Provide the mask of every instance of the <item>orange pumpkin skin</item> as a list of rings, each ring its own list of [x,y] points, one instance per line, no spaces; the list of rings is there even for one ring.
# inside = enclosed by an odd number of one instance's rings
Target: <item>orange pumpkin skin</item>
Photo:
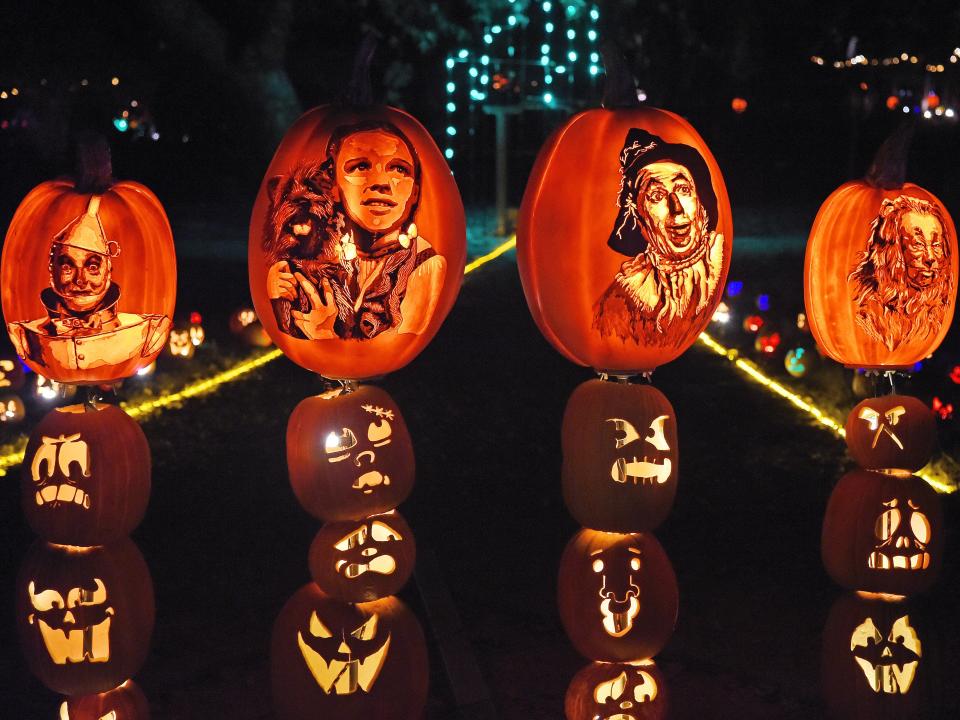
[[[357,520],[393,509],[406,499],[412,489],[415,475],[415,460],[410,436],[398,407],[389,394],[377,387],[365,385],[352,392],[333,391],[303,400],[289,417],[287,432],[287,459],[291,485],[301,505],[314,516],[326,522]]]
[[[649,371],[679,356],[708,324],[719,301],[729,266],[732,238],[732,220],[727,193],[720,170],[703,140],[685,120],[667,111],[647,107],[616,110],[590,110],[574,116],[548,139],[538,156],[523,197],[517,235],[517,261],[527,302],[534,320],[547,340],[569,360],[602,371],[625,374]],[[640,157],[624,171],[619,159],[633,138],[674,163],[702,169],[681,201],[686,217],[693,216],[697,200],[709,216],[704,230],[699,217],[682,228],[673,248],[639,239],[614,240],[631,203],[647,214],[646,205],[622,190],[621,177],[634,178],[633,169],[645,161]],[[691,288],[680,300],[664,300],[670,282]],[[656,198],[660,206],[673,202],[667,195]]]
[[[607,663],[595,662],[581,669],[570,682],[565,698],[565,715],[567,720],[610,720],[627,717],[637,720],[662,720],[668,716],[668,694],[663,674],[652,660],[635,663]]]
[[[115,689],[99,694],[70,697],[64,701],[65,711],[61,710],[61,720],[101,720],[111,712],[115,713],[115,720],[149,720],[150,714],[148,702],[139,686],[131,680],[127,680]]]
[[[21,472],[21,497],[24,514],[33,531],[49,542],[82,546],[102,545],[124,537],[139,525],[145,513],[151,489],[151,466],[150,449],[139,424],[116,406],[100,404],[94,412],[80,404],[54,409],[43,418],[30,435]]]
[[[607,662],[630,662],[649,659],[661,651],[673,634],[678,610],[678,589],[675,575],[669,560],[656,538],[650,533],[620,534],[583,529],[570,540],[561,559],[558,587],[558,601],[561,620],[567,634],[577,651],[589,659]]]
[[[832,492],[825,515],[821,542],[822,558],[827,572],[836,583],[851,590],[910,595],[924,591],[934,583],[942,565],[945,528],[940,498],[926,482],[914,475],[900,476],[855,469],[843,476]]]
[[[46,181],[32,190],[20,204],[7,231],[0,270],[0,292],[7,329],[17,351],[31,369],[58,382],[92,384],[113,382],[135,375],[137,370],[153,362],[166,343],[176,297],[176,264],[172,233],[161,203],[147,187],[131,181],[115,182],[100,195],[78,192],[71,180]],[[52,251],[55,238],[96,250],[107,249],[107,256],[99,253],[109,284],[101,301],[76,315],[64,307],[78,300],[64,300],[72,290],[70,286],[58,293]],[[100,231],[80,232],[75,223],[83,217],[94,229],[99,221]],[[98,208],[90,201],[99,196]],[[96,219],[88,213],[95,208]]]
[[[419,122],[403,111],[385,105],[363,109],[328,104],[306,112],[288,131],[269,166],[252,212],[248,258],[251,293],[258,317],[274,342],[295,362],[326,377],[358,380],[381,376],[406,365],[430,343],[457,298],[466,256],[465,216],[456,183],[439,149]],[[381,154],[382,166],[375,162],[356,172],[370,177],[344,180],[345,151],[330,159],[327,152],[346,148],[351,138],[369,140],[372,135],[379,151],[413,155],[406,171],[414,186],[406,202],[397,189],[406,179],[398,176],[386,183],[393,161]],[[286,262],[296,300],[280,297],[270,287],[271,269],[279,262]],[[362,191],[365,203],[380,192],[371,190],[374,185],[393,188],[385,202],[397,203],[392,210],[364,210],[356,194]],[[321,305],[328,311],[323,322],[312,324],[294,318],[292,312],[316,311]],[[313,301],[297,273],[317,288]],[[386,168],[387,176],[370,176]]]
[[[832,717],[856,720],[900,720],[947,717],[941,714],[946,697],[944,679],[949,676],[942,645],[943,632],[933,620],[928,610],[916,601],[867,593],[848,592],[837,598],[830,611],[823,633],[821,672],[822,693]]]
[[[311,720],[320,717],[342,720],[414,720],[421,717],[427,696],[428,664],[424,636],[416,617],[398,598],[392,597],[355,605],[332,600],[311,581],[298,590],[282,609],[274,625],[271,642],[271,680],[274,708],[280,720]]]
[[[562,469],[563,494],[567,507],[576,520],[585,527],[611,532],[643,532],[655,529],[669,514],[676,493],[678,456],[676,415],[667,398],[653,386],[590,380],[580,385],[570,397],[565,411],[562,429],[563,460]]]
[[[51,545],[39,540],[31,547],[21,566],[16,587],[17,628],[24,654],[31,672],[52,691],[67,695],[90,695],[109,691],[138,672],[147,656],[154,623],[154,592],[149,570],[137,547],[128,538],[109,545],[87,548]]]
[[[958,269],[957,239],[954,224],[943,205],[933,194],[909,182],[895,189],[881,189],[862,180],[844,183],[825,200],[816,217],[807,244],[805,262],[805,306],[811,330],[822,353],[846,366],[882,369],[907,369],[937,350],[951,324],[955,306]],[[918,226],[925,236],[912,247],[906,240]]]
[[[413,533],[403,517],[396,510],[389,513],[376,515],[357,521],[345,521],[325,524],[314,538],[307,556],[312,578],[322,590],[335,599],[347,602],[366,602],[396,594],[406,583],[414,569],[416,551]]]
[[[915,397],[900,395],[888,395],[862,400],[849,414],[845,427],[847,447],[851,455],[860,467],[870,470],[896,469],[911,472],[917,472],[928,463],[933,453],[937,440],[936,422],[930,408]]]

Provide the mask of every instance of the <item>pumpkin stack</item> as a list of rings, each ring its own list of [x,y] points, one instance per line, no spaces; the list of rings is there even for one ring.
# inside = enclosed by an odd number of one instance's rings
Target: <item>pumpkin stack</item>
[[[275,622],[271,644],[271,670],[274,707],[283,720],[320,717],[410,720],[420,716],[426,701],[428,672],[424,635],[414,615],[395,596],[414,570],[415,549],[412,531],[396,508],[412,490],[415,472],[412,442],[398,406],[383,389],[358,382],[382,376],[407,364],[430,343],[456,299],[462,276],[466,250],[465,220],[459,192],[441,152],[421,124],[402,110],[372,104],[368,71],[374,43],[369,37],[360,48],[351,85],[343,102],[315,108],[298,120],[282,141],[268,169],[252,212],[248,258],[251,294],[264,330],[290,359],[330,380],[328,392],[303,400],[290,416],[287,432],[287,458],[291,485],[300,504],[323,523],[310,548],[308,565],[313,578],[288,601]]]
[[[7,232],[0,271],[4,315],[8,332],[21,359],[36,373],[74,390],[77,385],[87,386],[87,402],[51,410],[29,437],[22,468],[22,507],[28,523],[40,538],[23,563],[16,590],[18,632],[31,670],[50,689],[67,695],[61,717],[103,717],[113,709],[128,708],[127,718],[148,718],[147,702],[129,678],[140,668],[148,652],[154,617],[154,596],[149,571],[138,549],[127,537],[144,516],[151,488],[150,448],[138,424],[119,408],[96,401],[96,386],[116,384],[152,363],[166,343],[177,288],[173,239],[163,208],[150,190],[134,182],[113,180],[107,143],[96,141],[80,144],[78,179],[46,182],[31,191],[18,208]]]
[[[909,621],[904,600],[931,587],[941,568],[945,532],[940,498],[916,473],[931,459],[936,443],[936,424],[930,408],[917,398],[895,393],[895,374],[906,373],[936,350],[948,331],[954,312],[958,274],[957,241],[954,225],[944,206],[929,191],[904,181],[910,130],[906,125],[883,144],[865,180],[845,183],[824,201],[809,236],[805,262],[805,298],[810,327],[822,353],[846,366],[889,379],[891,393],[865,399],[854,408],[846,421],[845,436],[849,453],[859,467],[843,476],[830,495],[823,526],[821,549],[824,566],[834,581],[857,594],[840,601],[846,609],[832,613],[845,621],[857,615],[845,639],[851,649],[841,662],[825,650],[825,689],[836,688],[838,676],[851,678],[844,693],[869,698],[861,703],[871,717],[901,716],[896,709],[912,684],[920,654],[920,641]],[[888,657],[901,649],[886,646],[882,661],[857,654],[858,643],[869,635],[872,644],[912,638],[895,673]],[[881,617],[890,620],[881,632]]]
[[[607,75],[603,108],[579,113],[557,130],[542,148],[524,194],[518,230],[518,264],[529,309],[545,338],[568,359],[596,370],[602,379],[585,382],[570,397],[563,420],[562,492],[569,511],[584,527],[568,544],[562,556],[559,577],[559,611],[565,629],[577,650],[595,662],[575,676],[566,697],[566,715],[572,720],[600,717],[664,717],[667,711],[664,679],[652,660],[672,636],[678,609],[678,587],[671,564],[652,531],[668,516],[677,490],[677,418],[666,396],[649,384],[631,384],[630,377],[643,375],[648,382],[654,368],[683,354],[706,326],[721,298],[731,255],[732,219],[722,175],[706,144],[685,120],[669,112],[639,105],[634,79],[614,47],[603,52]]]

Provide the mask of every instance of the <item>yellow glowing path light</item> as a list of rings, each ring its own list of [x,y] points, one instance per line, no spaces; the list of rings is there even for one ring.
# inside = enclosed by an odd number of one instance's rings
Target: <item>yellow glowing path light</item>
[[[698,338],[702,343],[715,352],[731,361],[738,370],[773,393],[780,396],[812,417],[839,437],[845,437],[845,424],[803,398],[785,386],[761,372],[752,362],[739,357],[738,350],[725,347],[704,331]],[[946,474],[929,466],[917,474],[939,492],[948,494],[957,491],[957,486]]]
[[[232,367],[213,376],[190,384],[178,391],[132,405],[120,404],[130,417],[143,419],[154,413],[169,407],[178,405],[184,401],[199,395],[213,392],[223,385],[237,380],[251,372],[275,360],[283,355],[281,350],[275,349],[254,358],[240,362]],[[492,251],[471,261],[464,269],[464,276],[513,249],[516,245],[515,235]],[[20,464],[23,460],[27,437],[21,436],[16,443],[17,449],[0,457],[0,476],[5,476],[7,469]]]

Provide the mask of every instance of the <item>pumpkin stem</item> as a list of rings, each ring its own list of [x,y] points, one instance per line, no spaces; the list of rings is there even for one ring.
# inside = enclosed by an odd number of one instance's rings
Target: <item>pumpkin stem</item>
[[[608,41],[603,44],[601,51],[606,76],[602,103],[602,107],[606,109],[629,108],[640,107],[641,103],[638,98],[635,79],[622,53],[615,43]]]
[[[77,141],[75,175],[75,187],[78,192],[84,193],[103,194],[113,183],[111,154],[110,147],[107,141],[101,134],[90,134],[79,135]]]
[[[372,87],[370,75],[370,68],[377,44],[377,38],[373,31],[368,31],[364,35],[357,50],[354,60],[351,79],[343,99],[346,104],[357,107],[368,107],[374,104]]]
[[[880,146],[867,173],[865,180],[871,186],[882,189],[896,189],[902,187],[906,178],[907,159],[914,131],[915,123],[910,119],[903,122]]]

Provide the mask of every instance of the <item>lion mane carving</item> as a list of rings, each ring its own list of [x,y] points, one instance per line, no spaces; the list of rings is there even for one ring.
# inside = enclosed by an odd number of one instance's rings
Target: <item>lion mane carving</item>
[[[953,281],[950,271],[950,241],[948,228],[941,211],[935,204],[925,200],[903,195],[891,200],[883,200],[878,216],[872,221],[866,250],[857,254],[855,269],[846,278],[853,286],[853,298],[857,306],[856,323],[870,337],[892,351],[898,346],[937,335],[940,331],[953,289]]]

